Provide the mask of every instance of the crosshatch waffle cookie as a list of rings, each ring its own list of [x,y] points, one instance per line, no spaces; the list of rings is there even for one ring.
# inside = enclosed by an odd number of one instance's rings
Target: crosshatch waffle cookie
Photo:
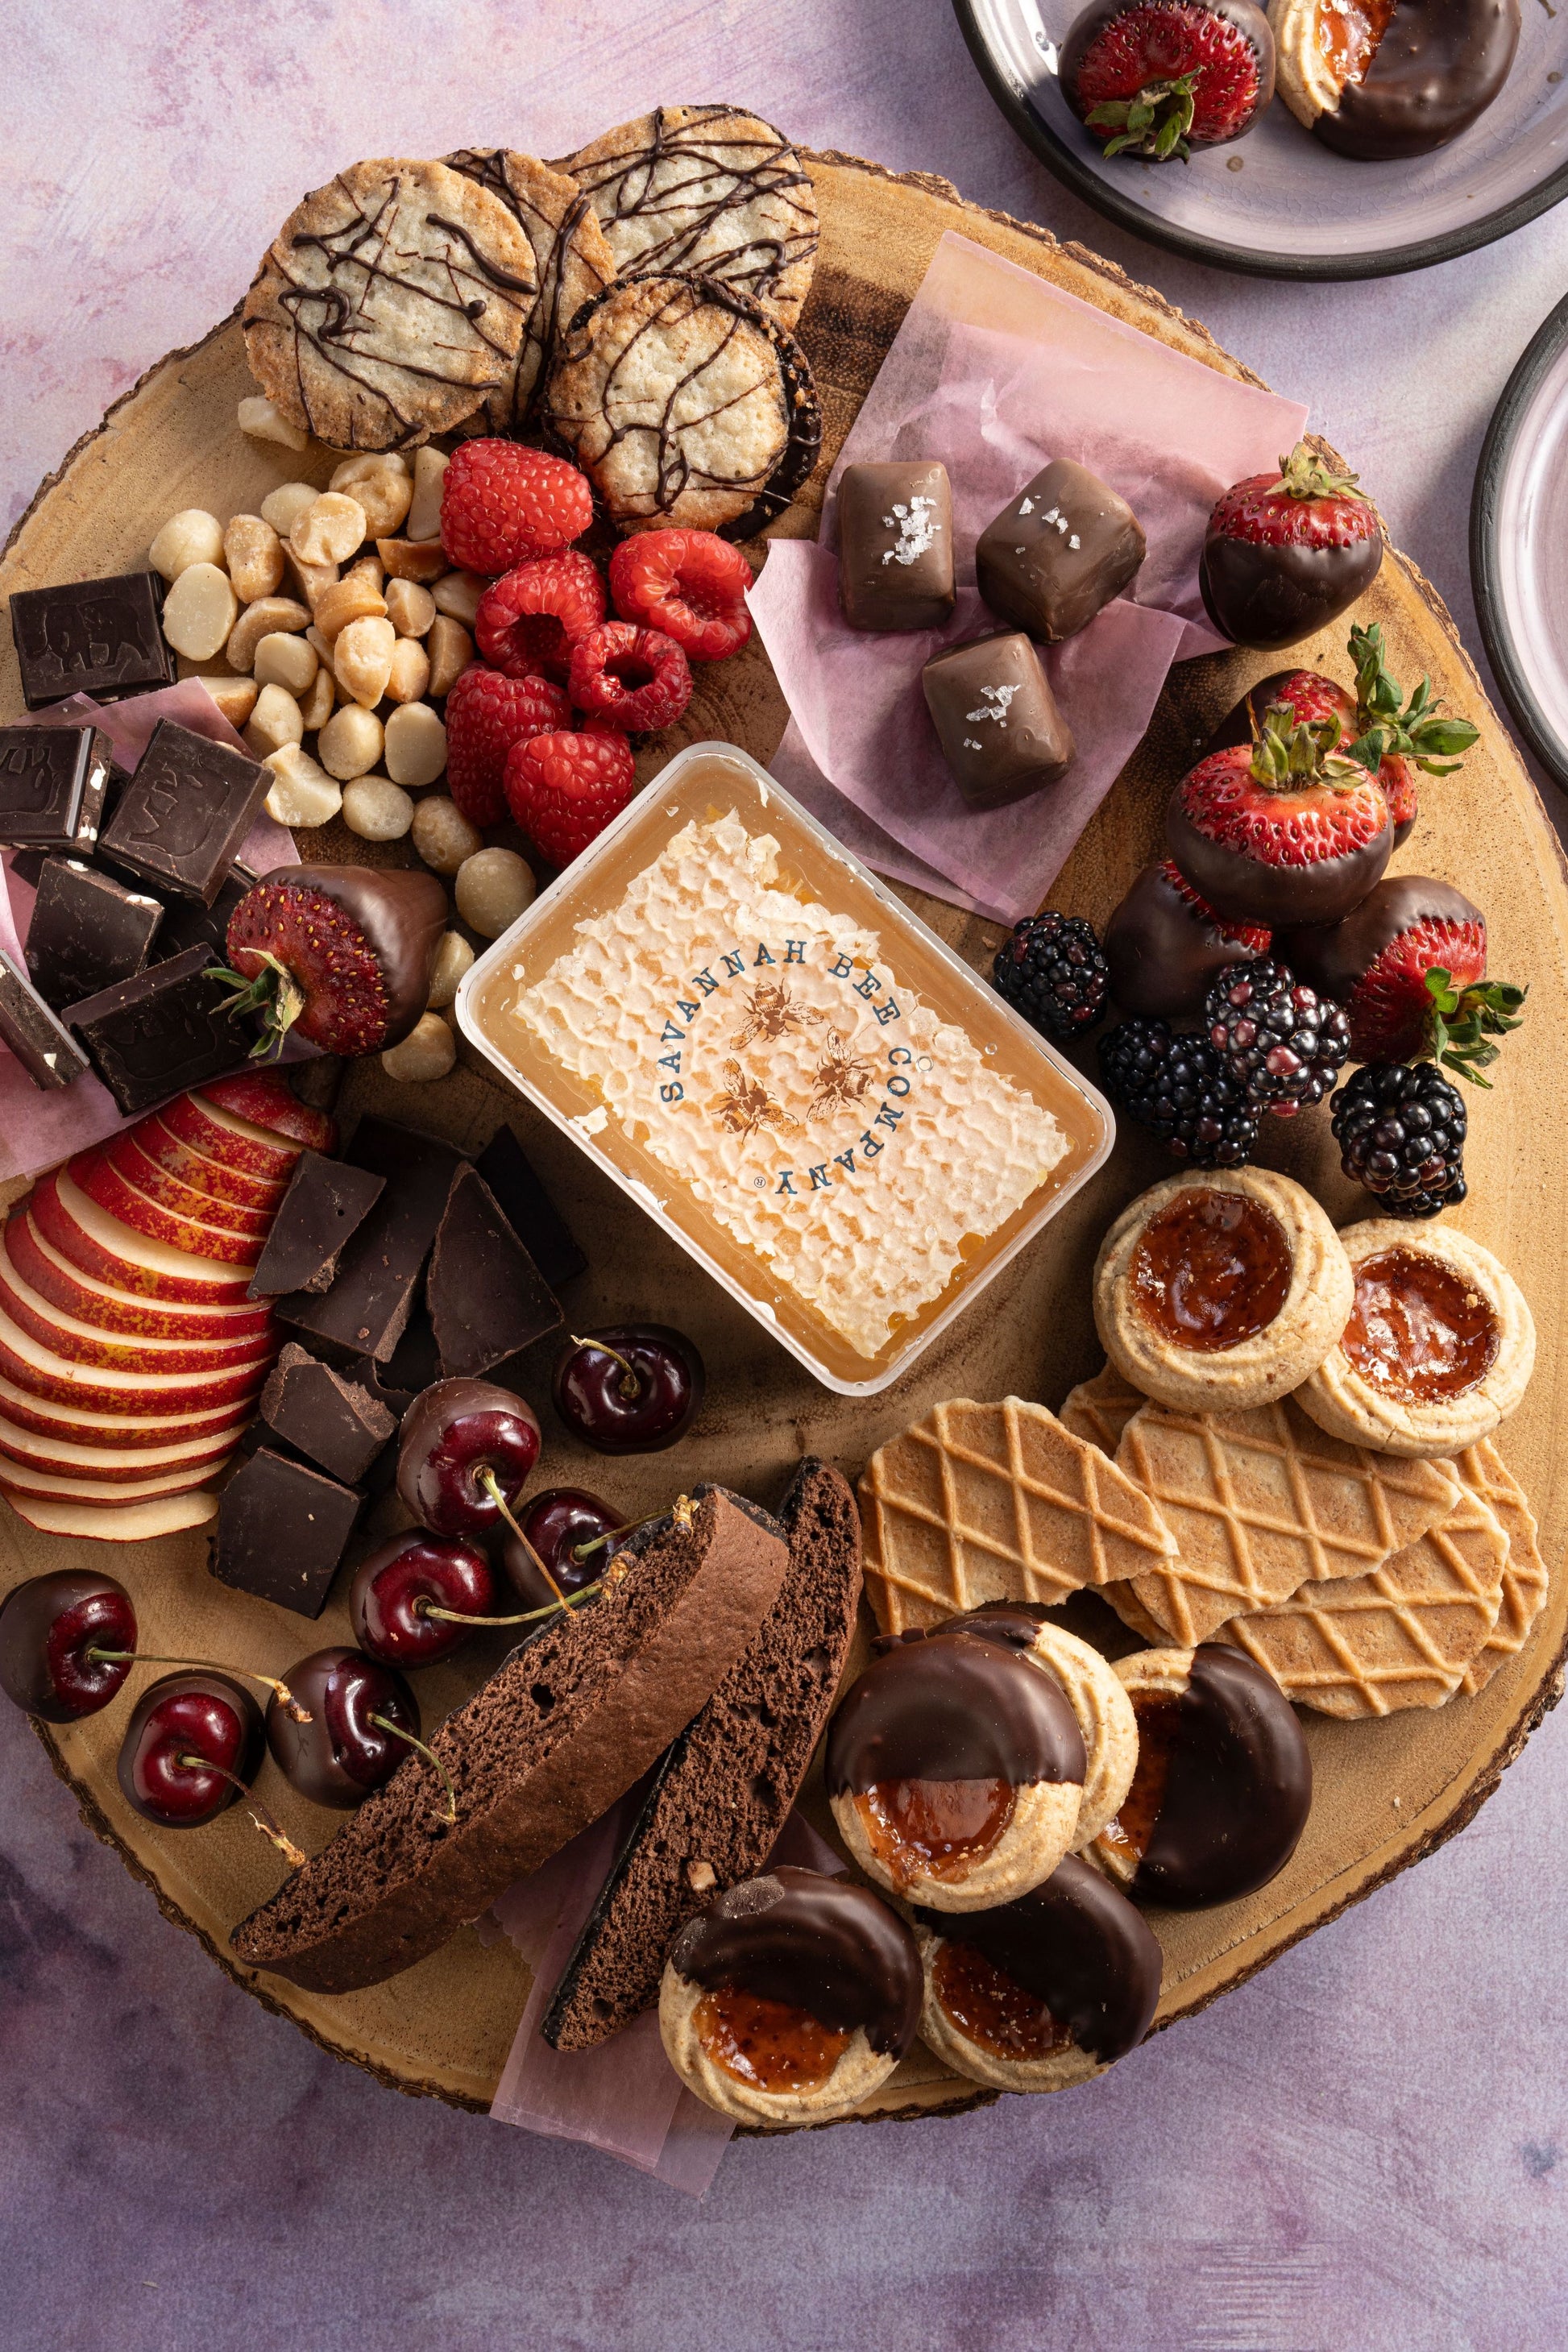
[[[510,382],[486,395],[486,419],[495,433],[513,432],[525,422],[542,373],[560,336],[579,308],[612,282],[616,268],[587,192],[565,173],[513,150],[462,149],[444,159],[448,166],[499,197],[527,234],[534,252],[539,289]]]
[[[1439,1706],[1455,1693],[1497,1623],[1510,1540],[1500,1520],[1479,1494],[1467,1487],[1446,1520],[1371,1572],[1303,1589],[1285,1604],[1237,1619],[1219,1629],[1216,1638],[1239,1647],[1270,1673],[1290,1700],[1334,1717],[1352,1719],[1383,1716],[1403,1708]]]
[[[1459,1688],[1468,1696],[1481,1690],[1507,1658],[1519,1653],[1545,1601],[1549,1575],[1539,1549],[1537,1522],[1522,1490],[1489,1439],[1458,1455],[1453,1465],[1466,1486],[1480,1496],[1496,1514],[1509,1538],[1509,1550],[1501,1581],[1499,1613],[1493,1628],[1464,1674]]]
[[[1148,1403],[1128,1423],[1117,1453],[1117,1466],[1146,1489],[1171,1529],[1178,1556],[1136,1579],[1131,1597],[1168,1638],[1187,1648],[1206,1641],[1229,1617],[1286,1601],[1300,1586],[1371,1570],[1445,1519],[1459,1497],[1458,1482],[1446,1465],[1375,1455],[1323,1434],[1288,1399],[1240,1413],[1194,1414]]]
[[[1113,1459],[1129,1420],[1149,1401],[1108,1361],[1100,1373],[1074,1388],[1063,1402],[1058,1418],[1070,1433],[1097,1446]]]
[[[1160,1513],[1142,1492],[1094,1446],[1071,1433],[1044,1407],[1009,1397],[993,1404],[951,1400],[873,1454],[860,1486],[867,1594],[884,1633],[927,1627],[989,1601],[1014,1599],[1054,1604],[1084,1585],[1100,1586],[1174,1563],[1174,1544]]]

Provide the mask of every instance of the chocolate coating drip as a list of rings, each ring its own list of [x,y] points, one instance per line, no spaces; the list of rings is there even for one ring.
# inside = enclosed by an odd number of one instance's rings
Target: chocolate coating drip
[[[1145,866],[1110,919],[1104,939],[1111,993],[1126,1013],[1171,1019],[1201,1013],[1209,989],[1220,970],[1268,952],[1267,936],[1248,940],[1228,936],[1217,919],[1195,906],[1177,888],[1163,861]]]
[[[723,1892],[681,1931],[670,1951],[670,1963],[679,1976],[710,1990],[731,1985],[805,2011],[824,2025],[845,2032],[863,2028],[874,2051],[902,2057],[918,2031],[923,1976],[914,1938],[899,1916],[868,1888],[806,1870],[784,1866]]]
[[[1313,132],[1337,152],[1363,160],[1402,160],[1427,153],[1451,142],[1468,129],[1497,98],[1511,68],[1520,35],[1518,0],[1400,0],[1362,80],[1346,84],[1336,110],[1318,116]]]
[[[1012,1903],[984,1912],[952,1915],[917,1908],[915,1918],[943,1940],[966,1944],[1042,2002],[1080,2047],[1108,2064],[1124,2055],[1146,2035],[1159,1999],[1163,1967],[1162,1948],[1141,1914],[1100,1872],[1069,1855],[1042,1885]]]
[[[1347,1001],[1372,964],[1411,925],[1426,919],[1464,924],[1485,923],[1480,910],[1450,884],[1432,877],[1404,875],[1385,877],[1340,922],[1326,926],[1304,926],[1281,934],[1276,944],[1298,979],[1341,1002]]]
[[[1278,1874],[1292,1853],[1307,1820],[1311,1796],[1311,1763],[1298,1719],[1273,1678],[1243,1654],[1217,1643],[1194,1650],[1186,1690],[1177,1702],[1164,1795],[1131,1886],[1138,1899],[1186,1907],[1230,1901],[1258,1889]]]
[[[1215,628],[1237,644],[1260,650],[1282,649],[1310,635],[1342,614],[1363,593],[1378,572],[1384,552],[1381,532],[1342,547],[1263,546],[1213,532],[1205,541],[1198,578],[1205,609]]]
[[[872,1663],[842,1702],[829,1727],[826,1760],[828,1794],[863,1793],[877,1785],[896,1780],[1000,1780],[1014,1788],[1043,1782],[1083,1782],[1088,1766],[1084,1743],[1071,1707],[1053,1681],[994,1640],[954,1636],[898,1646]]]

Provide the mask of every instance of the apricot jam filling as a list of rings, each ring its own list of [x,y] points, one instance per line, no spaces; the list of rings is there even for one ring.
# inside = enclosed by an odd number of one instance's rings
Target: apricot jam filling
[[[1341,85],[1363,80],[1394,16],[1397,0],[1319,0],[1316,15],[1317,44],[1335,80]]]
[[[1013,1814],[1016,1793],[1007,1781],[997,1779],[947,1780],[908,1779],[879,1782],[854,1797],[870,1849],[897,1887],[904,1887],[921,1876],[943,1878],[959,1875],[996,1846]]]
[[[730,1985],[704,1992],[695,2010],[694,2024],[699,2037],[713,2062],[737,2080],[770,2094],[805,2092],[818,2088],[828,2079],[852,2039],[852,2033],[829,2027],[803,2009]]]
[[[1431,1255],[1396,1248],[1365,1259],[1357,1266],[1353,1308],[1340,1344],[1349,1362],[1371,1387],[1394,1399],[1419,1404],[1456,1398],[1477,1387],[1496,1360],[1500,1334],[1490,1300],[1453,1266]]]
[[[1145,1224],[1132,1255],[1130,1281],[1133,1298],[1145,1321],[1179,1349],[1205,1353],[1232,1349],[1267,1328],[1279,1313],[1289,1290],[1293,1260],[1284,1228],[1268,1207],[1240,1192],[1196,1188],[1181,1192]]]
[[[932,1986],[943,2011],[967,2039],[997,2056],[1017,2062],[1038,2060],[1071,2042],[1071,2032],[1054,2017],[1047,2005],[971,1946],[957,1942],[943,1942],[932,1967]]]
[[[1138,1759],[1133,1779],[1116,1817],[1106,1827],[1100,1837],[1131,1863],[1137,1864],[1146,1852],[1164,1799],[1180,1712],[1181,1699],[1172,1693],[1131,1693],[1139,1735]]]

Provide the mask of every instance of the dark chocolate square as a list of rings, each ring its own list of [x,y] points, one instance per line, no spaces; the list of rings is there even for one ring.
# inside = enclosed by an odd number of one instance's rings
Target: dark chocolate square
[[[286,1345],[262,1391],[260,1409],[265,1422],[288,1444],[349,1486],[360,1482],[397,1428],[396,1417],[364,1389],[349,1381],[292,1341]]]
[[[80,1046],[10,957],[0,950],[0,1039],[12,1052],[37,1089],[48,1092],[69,1085],[87,1071],[89,1064]]]
[[[26,850],[89,852],[97,839],[111,764],[107,738],[94,727],[16,726],[0,729],[0,846]]]
[[[1121,498],[1086,468],[1058,458],[1038,472],[978,539],[975,551],[976,582],[983,599],[999,616],[1039,640],[1055,644],[1075,634],[1130,583],[1145,559],[1145,535],[1131,509]]]
[[[562,1324],[562,1310],[530,1254],[516,1235],[476,1169],[460,1170],[448,1196],[426,1280],[426,1294],[439,1355],[440,1377],[479,1376]]]
[[[490,1191],[512,1231],[521,1242],[547,1283],[555,1289],[586,1269],[587,1260],[560,1214],[510,1128],[503,1124],[476,1160],[476,1169]]]
[[[313,1619],[320,1614],[364,1498],[356,1491],[301,1463],[262,1446],[237,1469],[222,1494],[209,1561],[212,1573],[224,1583]]]
[[[170,685],[177,678],[176,661],[161,631],[163,583],[155,573],[146,571],[14,593],[10,600],[11,625],[26,709],[38,709],[79,691],[101,700]]]
[[[926,699],[947,763],[965,800],[975,808],[997,807],[1020,799],[1060,779],[1075,758],[1075,743],[1058,707],[1036,648],[1027,636],[1019,632],[971,641],[941,654],[926,664],[921,675]]]
[[[155,965],[65,1011],[65,1020],[85,1045],[95,1070],[125,1116],[136,1116],[175,1094],[244,1065],[256,1042],[253,1029],[221,1010],[231,991],[226,982],[206,979],[211,951],[200,946],[174,960]]]
[[[385,1189],[342,1254],[335,1280],[324,1295],[300,1290],[277,1298],[274,1310],[283,1320],[326,1341],[386,1363],[393,1357],[407,1324],[426,1260],[431,1249],[455,1175],[468,1162],[450,1146],[373,1117],[362,1119],[345,1157],[350,1163],[385,1178]]]
[[[935,459],[851,465],[845,469],[837,488],[841,608],[850,626],[868,632],[916,631],[942,626],[952,616],[956,600],[951,488],[945,467]]]
[[[247,1293],[252,1299],[298,1291],[323,1293],[331,1287],[342,1252],[384,1190],[384,1178],[307,1150],[300,1152]]]
[[[79,860],[56,856],[47,860],[41,869],[26,947],[27,967],[35,986],[48,1003],[58,1009],[77,1004],[143,970],[164,914],[162,904],[149,894],[134,891]]]
[[[227,963],[226,938],[228,920],[257,878],[246,866],[236,865],[223,883],[211,908],[164,887],[156,892],[166,910],[156,945],[161,960],[203,943],[218,951],[215,961]]]
[[[101,836],[104,855],[153,884],[213,907],[271,782],[269,772],[247,754],[164,719],[156,730]]]

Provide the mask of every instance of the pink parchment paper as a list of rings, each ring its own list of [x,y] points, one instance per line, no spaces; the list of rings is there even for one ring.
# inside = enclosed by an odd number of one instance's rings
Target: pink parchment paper
[[[773,541],[749,604],[793,715],[773,771],[836,835],[876,868],[1002,922],[1033,911],[1146,728],[1171,664],[1221,646],[1203,614],[1196,566],[1208,511],[1229,482],[1268,467],[1300,436],[1306,408],[1215,372],[962,237],[945,235],[841,451],[829,481],[819,541]],[[973,590],[973,541],[1041,465],[1059,456],[1087,466],[1127,499],[1145,528],[1150,552],[1131,593],[1043,659],[1078,746],[1077,762],[1059,784],[1007,809],[976,813],[964,803],[943,761],[925,708],[919,673],[934,652],[997,625]],[[845,465],[863,460],[940,457],[952,480],[959,605],[942,631],[868,635],[847,628],[837,607],[837,486]]]

